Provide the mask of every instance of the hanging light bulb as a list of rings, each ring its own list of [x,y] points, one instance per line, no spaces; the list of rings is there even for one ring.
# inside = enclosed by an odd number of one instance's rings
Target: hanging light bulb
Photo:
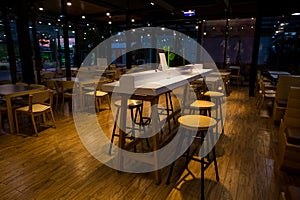
[[[72,4],[71,0],[67,0],[67,6],[71,6]]]

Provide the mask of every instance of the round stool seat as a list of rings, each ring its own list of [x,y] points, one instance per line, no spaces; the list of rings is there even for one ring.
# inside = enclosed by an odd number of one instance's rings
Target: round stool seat
[[[200,100],[195,100],[190,106],[194,108],[207,109],[211,108],[215,106],[215,103],[211,102],[212,101]]]
[[[218,98],[216,97],[221,97],[225,96],[224,93],[213,91],[208,91],[203,94],[206,96],[215,97]]]
[[[210,117],[202,115],[186,115],[178,118],[178,122],[185,128],[194,130],[203,129],[208,129],[208,128],[216,125],[217,123],[218,122],[214,119]]]
[[[144,103],[140,100],[130,100],[132,99],[128,100],[127,104],[128,108],[135,108],[140,106]],[[121,107],[121,100],[118,100],[114,103],[116,107]]]

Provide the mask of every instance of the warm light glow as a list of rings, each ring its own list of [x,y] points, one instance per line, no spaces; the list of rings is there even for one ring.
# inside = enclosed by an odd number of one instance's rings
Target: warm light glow
[[[300,13],[294,13],[291,15],[295,16],[299,16],[300,14]]]
[[[111,20],[110,22],[109,20],[108,24],[112,24]]]
[[[108,12],[107,11],[106,16],[110,16],[110,13]]]
[[[135,19],[133,18],[132,17],[131,22],[135,22]]]
[[[41,5],[39,8],[40,11],[43,11],[44,9]]]
[[[155,4],[154,2],[150,2],[150,3],[153,7]]]
[[[82,15],[82,19],[85,19],[85,17],[86,16]]]
[[[68,0],[67,2],[67,6],[71,6],[72,4],[71,0]]]

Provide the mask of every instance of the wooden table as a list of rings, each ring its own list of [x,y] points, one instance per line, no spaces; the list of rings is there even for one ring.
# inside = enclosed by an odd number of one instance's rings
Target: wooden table
[[[120,125],[120,135],[118,144],[119,148],[124,149],[125,145],[125,135],[126,133],[122,130],[126,130],[127,106],[127,102],[129,98],[134,98],[143,100],[150,101],[151,105],[151,116],[152,126],[154,161],[151,161],[154,166],[155,180],[156,184],[160,184],[161,180],[160,170],[158,168],[158,162],[157,151],[160,147],[160,143],[158,133],[159,122],[158,109],[158,100],[159,96],[175,89],[183,86],[187,86],[189,82],[196,80],[211,72],[211,69],[197,69],[190,73],[178,74],[178,70],[163,72],[158,72],[153,70],[142,72],[127,74],[123,75],[120,80],[112,83],[102,85],[102,90],[108,92],[114,92],[121,96],[121,102]],[[121,167],[122,165],[122,155],[118,155],[120,156]]]
[[[30,93],[31,92],[39,90],[43,90],[40,88],[31,88],[28,86],[17,85],[9,84],[3,84],[5,85],[0,85],[0,96],[5,96],[6,100],[7,110],[9,125],[10,129],[10,133],[14,133],[15,129],[14,123],[13,112],[12,104],[11,100],[12,98],[22,96],[29,95]]]

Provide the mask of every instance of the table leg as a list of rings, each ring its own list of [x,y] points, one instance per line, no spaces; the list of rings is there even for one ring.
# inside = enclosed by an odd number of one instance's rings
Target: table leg
[[[159,134],[157,134],[159,130],[158,131],[159,126],[158,107],[158,97],[156,97],[151,100],[151,111],[152,125],[153,143],[154,161],[154,170],[155,168],[154,174],[155,178],[155,182],[158,186],[161,182],[161,173],[158,166],[158,160],[157,151],[160,147],[159,146]]]
[[[13,112],[11,102],[11,98],[8,96],[6,96],[7,111],[9,124],[10,129],[10,133],[14,133],[15,129],[14,131],[14,123]]]
[[[126,126],[127,110],[127,102],[129,98],[127,95],[122,95],[121,100],[120,120],[119,135],[119,141],[118,145],[119,147],[118,151],[119,161],[119,169],[122,169],[123,163],[123,155],[121,150],[124,149],[125,143]],[[117,118],[116,120],[118,120]]]

